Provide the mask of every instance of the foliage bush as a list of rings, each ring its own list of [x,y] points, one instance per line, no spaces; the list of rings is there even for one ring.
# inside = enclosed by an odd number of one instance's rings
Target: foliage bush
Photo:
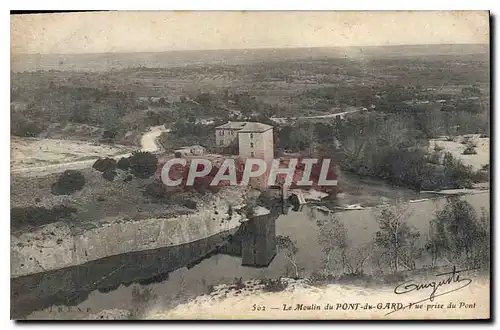
[[[233,283],[234,289],[237,290],[241,290],[245,288],[246,286],[246,285],[243,281],[242,277],[238,277],[240,278],[234,278]]]
[[[152,197],[156,199],[160,199],[165,197],[166,195],[166,187],[163,183],[155,181],[147,185],[144,191],[144,195],[150,197]]]
[[[107,129],[109,130],[105,130],[103,133],[101,141],[106,143],[110,143],[113,142],[117,135],[117,131],[114,129]]]
[[[194,201],[190,199],[183,199],[181,203],[182,203],[182,205],[190,209],[197,209],[197,203]]]
[[[446,153],[444,159],[444,177],[445,181],[443,184],[445,188],[472,188],[474,173],[471,166],[465,166],[461,161],[454,158],[451,153]]]
[[[100,158],[93,164],[92,168],[96,169],[97,171],[104,172],[116,169],[117,167],[117,163],[115,159],[110,158],[106,157],[107,158]]]
[[[36,122],[28,120],[16,121],[13,119],[11,123],[11,134],[16,136],[25,137],[34,137],[38,136],[42,131],[43,133],[43,127],[36,123]]]
[[[117,172],[115,170],[111,169],[110,170],[106,170],[106,171],[102,173],[102,177],[108,181],[112,182],[116,176],[117,174]]]
[[[480,170],[474,173],[473,179],[472,180],[474,183],[487,182],[490,180],[490,174],[489,169],[487,170]]]
[[[465,155],[470,155],[477,154],[477,151],[476,151],[474,146],[470,145],[468,145],[465,149],[462,154]]]
[[[434,152],[430,154],[428,158],[428,162],[435,165],[441,165],[441,153],[439,152]]]
[[[57,195],[68,195],[82,189],[85,185],[85,178],[82,172],[74,170],[67,170],[63,173],[62,173],[56,182],[52,184],[51,189],[52,194]]]
[[[280,278],[275,279],[269,278],[267,279],[261,280],[261,284],[263,284],[263,291],[266,292],[280,292],[284,290],[288,287],[288,282],[284,281]]]
[[[432,257],[432,264],[435,265],[438,261],[443,260],[458,265],[466,267],[483,267],[489,265],[490,239],[489,229],[490,227],[490,218],[485,209],[479,219],[477,213],[472,206],[466,201],[458,197],[454,196],[448,198],[444,208],[436,213],[436,218],[431,221],[428,240],[425,247],[428,252]]]
[[[61,219],[68,218],[72,214],[77,212],[77,208],[62,205],[58,205],[49,209],[44,207],[36,207],[32,206],[26,207],[15,207],[11,209],[11,229],[18,229],[27,226],[38,226],[47,224],[59,221]]]
[[[436,144],[434,146],[434,151],[439,152],[444,150],[444,149],[443,147]]]
[[[130,167],[130,162],[128,158],[124,157],[122,157],[117,163],[117,168],[125,171],[129,169]]]
[[[416,261],[421,255],[422,250],[417,247],[417,242],[420,236],[420,232],[407,223],[408,213],[403,205],[398,205],[391,207],[384,207],[375,215],[380,229],[375,233],[375,245],[383,251],[386,258],[385,260],[394,273],[396,273],[401,270],[401,266],[412,271],[416,266]]]
[[[149,152],[135,151],[129,159],[130,167],[132,172],[136,177],[143,178],[148,178],[154,174],[157,170],[158,160],[157,156]]]

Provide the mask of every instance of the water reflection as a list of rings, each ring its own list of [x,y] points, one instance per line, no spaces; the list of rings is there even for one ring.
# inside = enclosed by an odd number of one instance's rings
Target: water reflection
[[[220,252],[228,255],[242,257],[242,266],[261,267],[267,267],[276,255],[276,230],[275,221],[279,215],[275,213],[268,214],[270,215],[259,216],[243,224],[238,231],[221,250]]]
[[[27,315],[34,311],[41,311],[28,316],[38,318],[69,317],[61,314],[48,315],[45,309],[51,306],[77,306],[83,309],[90,307],[94,314],[102,309],[129,309],[134,307],[132,289],[141,284],[152,290],[159,297],[153,302],[166,309],[171,308],[192,298],[206,293],[210,286],[225,283],[231,283],[236,277],[245,280],[263,278],[276,278],[280,276],[294,276],[297,269],[301,277],[309,277],[316,273],[324,271],[334,273],[341,270],[336,266],[342,266],[342,257],[332,244],[332,238],[324,226],[318,227],[318,221],[331,223],[332,213],[325,214],[316,208],[306,205],[296,211],[291,205],[286,205],[287,215],[282,215],[281,202],[272,207],[265,205],[272,213],[254,219],[241,225],[238,229],[185,245],[110,257],[76,267],[18,278],[11,280],[11,303],[12,317],[17,318]],[[350,257],[355,271],[363,265],[361,261],[371,254],[369,247],[379,227],[371,209],[357,211],[335,212],[334,218],[345,227],[346,236],[351,245],[346,256]],[[444,206],[444,200],[409,204],[411,215],[407,221],[422,233],[427,233],[429,220],[435,216],[435,212]],[[292,256],[297,268],[287,259],[286,253],[277,252],[276,240],[278,236],[291,238],[298,250]],[[482,206],[489,207],[489,193],[464,197],[479,211]],[[330,253],[331,263],[324,264]],[[325,239],[320,239],[321,234],[326,235]],[[97,291],[108,292],[102,295]]]
[[[275,206],[270,207],[271,212],[265,215],[257,216],[244,223],[237,229],[184,245],[169,247],[114,256],[94,261],[78,266],[11,279],[11,317],[17,319],[21,318],[37,310],[41,310],[53,306],[75,306],[87,299],[90,293],[96,290],[104,293],[116,290],[121,285],[129,286],[134,283],[145,285],[162,282],[168,279],[170,272],[183,267],[191,268],[203,261],[217,254],[224,254],[240,257],[242,266],[253,267],[265,267],[269,265],[276,254],[276,232],[275,221],[280,215],[281,207]]]

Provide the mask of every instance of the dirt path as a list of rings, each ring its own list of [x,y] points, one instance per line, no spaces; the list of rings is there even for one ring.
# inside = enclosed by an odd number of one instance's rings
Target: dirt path
[[[336,118],[338,117],[343,118],[345,115],[350,114],[364,110],[365,109],[359,109],[351,110],[338,113],[332,113],[324,115],[310,116],[292,117],[290,118],[282,117],[278,118],[278,117],[269,118],[273,121],[277,123],[281,123],[285,122],[290,119],[294,120],[301,119],[313,119],[332,118]]]
[[[38,166],[34,166],[11,169],[11,174],[30,177],[43,176],[64,171],[69,169],[74,170],[88,168],[99,158],[94,156],[93,158],[84,160]],[[157,142],[157,138],[164,132],[170,131],[164,127],[164,125],[151,127],[149,131],[143,134],[141,138],[141,151],[157,152],[161,149]],[[109,157],[117,160],[123,157],[129,157],[132,153],[124,153],[122,154],[114,155]]]
[[[169,132],[170,130],[165,128],[164,125],[160,125],[162,126],[155,126],[150,128],[150,131],[146,132],[141,138],[141,151],[156,152],[158,151],[162,148],[158,145],[157,140],[157,138],[164,132]]]

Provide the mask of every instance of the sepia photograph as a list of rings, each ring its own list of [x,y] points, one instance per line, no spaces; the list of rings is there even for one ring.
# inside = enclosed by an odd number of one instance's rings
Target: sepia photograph
[[[490,122],[491,106],[490,13],[486,11],[98,11],[90,12],[10,13],[10,319],[17,320],[487,320],[491,319]]]

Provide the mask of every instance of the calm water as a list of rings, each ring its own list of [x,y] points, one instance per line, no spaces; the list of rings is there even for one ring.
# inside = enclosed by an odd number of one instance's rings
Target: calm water
[[[236,233],[225,233],[186,245],[111,257],[84,265],[12,280],[12,317],[45,318],[74,318],[84,316],[86,312],[96,313],[104,309],[135,309],[137,305],[135,290],[149,288],[154,296],[151,300],[156,305],[171,307],[208,292],[210,286],[225,283],[232,283],[235,278],[250,279],[295,275],[293,269],[283,253],[276,252],[275,237],[279,235],[288,236],[296,243],[298,250],[295,258],[302,277],[322,269],[324,257],[318,238],[319,230],[316,221],[328,216],[308,206],[296,211],[290,210],[284,215],[277,212],[251,221],[240,227]],[[378,227],[372,209],[349,211],[336,213],[347,229],[348,238],[354,245],[361,245],[371,241]],[[443,207],[445,199],[410,204],[410,223],[423,234],[427,233],[429,220],[433,218],[435,211]],[[481,207],[489,208],[489,192],[463,197],[479,211]],[[61,311],[56,306],[75,306],[70,310],[66,307]],[[234,234],[232,239],[228,234]]]

